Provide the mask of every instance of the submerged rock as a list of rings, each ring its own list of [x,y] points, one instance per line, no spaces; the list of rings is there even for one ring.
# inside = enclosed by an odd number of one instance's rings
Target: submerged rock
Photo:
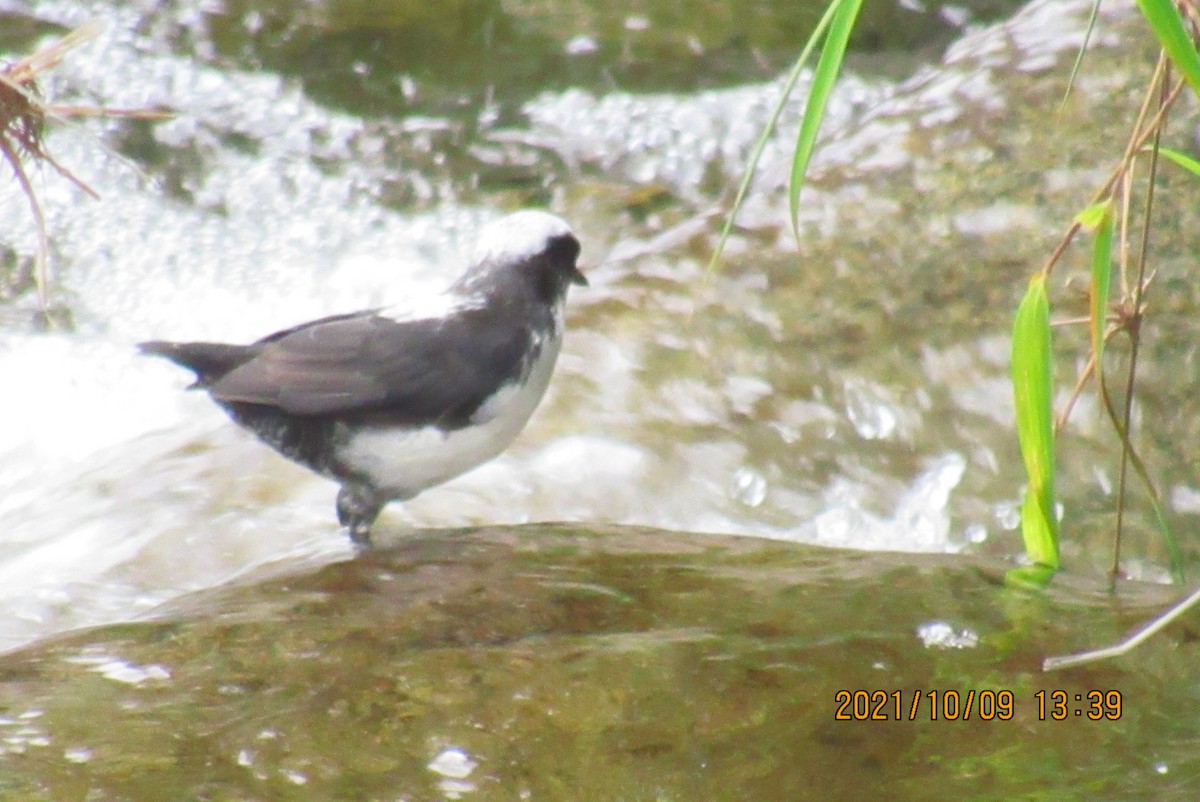
[[[1113,639],[1164,600],[1162,587],[1129,585],[1113,600],[1098,590],[1065,587],[1046,598],[1013,592],[997,581],[1003,566],[946,557],[875,554],[636,529],[533,527],[419,534],[391,550],[185,598],[151,620],[78,633],[0,657],[0,798],[29,800],[202,799],[790,799],[934,798],[1013,798],[1033,786],[1066,794],[1086,785],[1089,797],[1169,796],[1175,779],[1200,769],[1191,743],[1200,733],[1195,720],[1159,722],[1185,693],[1196,648],[1167,633],[1125,659],[1049,676],[1039,672],[1043,656]],[[1056,721],[1042,691],[1065,690],[1067,719]],[[1100,720],[1089,720],[1087,692],[1115,692],[1096,706]]]

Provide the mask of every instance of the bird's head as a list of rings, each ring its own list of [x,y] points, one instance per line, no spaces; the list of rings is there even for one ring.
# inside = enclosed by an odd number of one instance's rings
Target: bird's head
[[[570,284],[587,285],[587,279],[578,268],[577,262],[581,249],[580,243],[564,220],[547,212],[535,210],[523,210],[495,220],[482,229],[474,252],[471,267],[459,282],[463,289],[486,291],[515,281],[532,287],[543,300],[553,303],[562,300]]]

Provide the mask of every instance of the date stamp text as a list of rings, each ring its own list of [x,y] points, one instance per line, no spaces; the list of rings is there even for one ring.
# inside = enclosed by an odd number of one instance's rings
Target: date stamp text
[[[1042,690],[1020,699],[1012,690],[850,690],[835,691],[835,721],[914,721],[919,719],[935,721],[996,720],[1005,721],[1013,719],[1022,703],[1036,705],[1037,719],[1059,721],[1073,718],[1116,721],[1122,717],[1123,694],[1116,690],[1093,690],[1077,692],[1062,690]]]

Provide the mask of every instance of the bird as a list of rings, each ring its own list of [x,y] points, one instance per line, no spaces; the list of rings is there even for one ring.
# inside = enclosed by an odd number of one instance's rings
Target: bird
[[[566,221],[544,210],[525,209],[496,219],[481,230],[468,268],[444,292],[432,311],[417,313],[397,307],[382,307],[326,317],[272,333],[250,344],[151,341],[138,344],[141,353],[165,358],[195,373],[190,389],[204,390],[236,422],[280,454],[340,484],[336,502],[337,519],[357,546],[370,545],[372,527],[386,503],[407,500],[499,455],[522,431],[547,389],[563,339],[565,302],[569,286],[589,284],[577,264],[582,246]]]

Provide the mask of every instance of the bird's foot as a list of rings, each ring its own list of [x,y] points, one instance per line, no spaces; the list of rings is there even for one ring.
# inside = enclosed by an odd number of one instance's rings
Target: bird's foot
[[[370,544],[370,531],[384,504],[375,491],[366,485],[356,484],[346,484],[341,487],[337,497],[336,508],[339,521],[347,530],[352,541],[358,545],[365,546]]]

